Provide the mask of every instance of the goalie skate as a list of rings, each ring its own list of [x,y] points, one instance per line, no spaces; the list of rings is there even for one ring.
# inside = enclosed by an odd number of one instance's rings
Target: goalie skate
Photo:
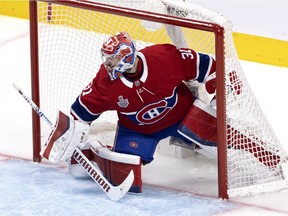
[[[182,148],[190,149],[190,150],[194,151],[197,147],[195,143],[188,143],[179,138],[171,136],[169,139],[169,145],[173,145],[178,146]]]

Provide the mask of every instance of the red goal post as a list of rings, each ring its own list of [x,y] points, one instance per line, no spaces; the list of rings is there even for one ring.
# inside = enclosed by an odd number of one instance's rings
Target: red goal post
[[[251,194],[251,189],[257,193],[282,189],[288,187],[283,168],[287,161],[287,155],[281,146],[265,118],[255,99],[239,63],[232,36],[232,24],[222,16],[210,10],[188,3],[174,0],[152,1],[137,0],[133,1],[101,1],[67,0],[63,1],[51,0],[42,0],[40,1],[30,1],[31,60],[31,73],[32,99],[53,120],[56,110],[60,109],[68,112],[71,104],[97,71],[101,61],[99,47],[109,35],[122,31],[126,31],[135,39],[138,50],[153,43],[173,43],[177,46],[177,38],[183,37],[184,44],[198,51],[213,55],[217,63],[217,124],[218,148],[211,150],[217,155],[218,165],[218,185],[219,197],[224,198],[235,196]],[[33,112],[33,160],[41,162],[41,158],[39,154],[43,140],[47,139],[49,132],[40,122],[39,116]],[[177,27],[176,34],[180,28],[182,33],[173,38],[168,31],[169,26]],[[107,115],[102,115],[99,121],[116,123],[116,119]],[[234,91],[235,87],[241,86],[241,92]],[[254,172],[263,172],[255,176]],[[182,41],[178,42],[183,45]]]

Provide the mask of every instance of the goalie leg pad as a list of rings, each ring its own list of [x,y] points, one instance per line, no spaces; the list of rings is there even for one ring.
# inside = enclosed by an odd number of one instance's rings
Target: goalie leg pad
[[[179,127],[178,132],[185,137],[198,144],[202,147],[209,146],[217,146],[217,127],[216,110],[210,106],[206,104],[200,100],[196,99],[189,110]],[[242,133],[229,125],[227,126],[228,131],[227,134],[232,134],[240,138],[231,142],[231,139],[229,139],[227,144],[228,148],[241,149],[249,152],[262,163],[268,167],[272,168],[276,167],[279,163],[281,158],[276,154],[272,152],[268,151],[262,147],[267,145],[261,140],[252,134],[247,133]]]
[[[82,148],[85,144],[86,139],[89,132],[89,125],[85,123],[79,121],[75,121],[68,116],[63,113],[64,112],[59,111],[57,121],[54,129],[51,133],[44,147],[41,151],[40,154],[45,158],[52,162],[56,163],[62,161],[67,161],[72,155],[76,147]]]
[[[193,142],[203,145],[208,146],[216,146],[217,138],[217,127],[216,110],[211,107],[200,100],[196,99],[192,105],[184,118],[182,122],[179,126],[178,131],[181,135]]]
[[[109,181],[112,185],[116,186],[121,184],[127,177],[132,169],[134,173],[134,181],[129,191],[131,193],[142,193],[141,159],[139,156],[129,155],[127,154],[114,152],[105,146],[100,144],[99,142],[93,142],[91,149],[86,149],[82,150],[86,157],[94,163],[100,169],[102,173]],[[80,171],[79,170],[79,166],[73,157],[69,166],[69,173],[74,176],[79,177],[85,177],[85,173]]]
[[[130,193],[135,193],[137,194],[142,193],[142,186],[141,167],[141,163],[137,164],[129,164],[113,161],[103,158],[102,158],[98,155],[94,153],[92,154],[93,156],[92,161],[95,162],[103,173],[103,174],[110,182],[112,184],[115,186],[120,185],[125,179],[132,169],[134,173],[134,181],[130,189],[129,190]]]

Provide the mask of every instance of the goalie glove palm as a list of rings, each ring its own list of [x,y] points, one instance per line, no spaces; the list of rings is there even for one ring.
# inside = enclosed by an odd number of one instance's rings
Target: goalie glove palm
[[[45,158],[52,162],[57,163],[57,162],[66,161],[71,157],[76,147],[82,148],[85,144],[89,130],[89,125],[83,122],[73,120],[59,110],[57,121],[54,129],[51,133],[45,145],[40,154]]]

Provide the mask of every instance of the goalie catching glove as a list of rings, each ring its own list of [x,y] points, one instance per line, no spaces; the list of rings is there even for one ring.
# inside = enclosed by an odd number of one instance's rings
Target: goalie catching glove
[[[83,148],[85,144],[89,130],[89,125],[86,123],[74,120],[59,110],[57,121],[54,129],[51,133],[45,145],[40,154],[46,159],[54,163],[60,162],[62,161],[66,161],[72,156],[74,151],[76,147]]]

